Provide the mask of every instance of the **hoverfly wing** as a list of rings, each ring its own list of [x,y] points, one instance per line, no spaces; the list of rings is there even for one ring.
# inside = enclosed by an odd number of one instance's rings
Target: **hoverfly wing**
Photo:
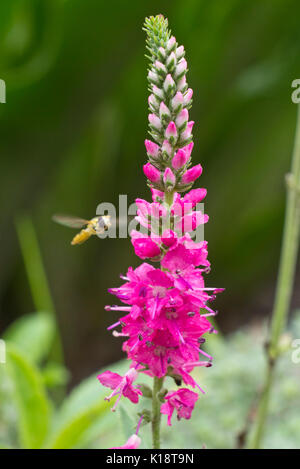
[[[80,218],[67,215],[61,215],[55,214],[57,215],[53,215],[52,220],[64,226],[70,227],[73,228],[78,228],[78,229],[83,227],[89,223],[89,220],[87,220]]]

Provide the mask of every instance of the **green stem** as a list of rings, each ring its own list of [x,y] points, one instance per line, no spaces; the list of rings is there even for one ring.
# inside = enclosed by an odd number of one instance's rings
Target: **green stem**
[[[161,403],[158,397],[158,394],[162,387],[164,378],[160,378],[154,377],[153,389],[152,404],[152,433],[153,449],[160,449],[160,430],[161,416],[160,409]]]
[[[286,325],[294,282],[297,257],[299,242],[300,220],[300,109],[298,105],[298,110],[295,140],[293,152],[291,173],[287,177],[287,198],[285,219],[278,278],[271,323],[270,338],[266,348],[267,354],[267,368],[264,386],[259,402],[257,416],[254,428],[253,438],[250,442],[250,448],[260,448],[262,440],[268,411],[270,394],[274,378],[274,369],[280,352],[279,348],[280,338],[283,331]]]
[[[169,191],[165,191],[165,202],[167,205],[169,209],[173,204],[174,196],[174,191],[168,192]]]
[[[29,215],[24,215],[16,218],[15,224],[22,254],[33,300],[37,312],[47,312],[51,314],[54,322],[56,322],[55,309],[50,290],[37,237],[37,235],[32,221]],[[59,362],[63,362],[63,352],[61,340],[57,326],[52,352],[52,358]]]

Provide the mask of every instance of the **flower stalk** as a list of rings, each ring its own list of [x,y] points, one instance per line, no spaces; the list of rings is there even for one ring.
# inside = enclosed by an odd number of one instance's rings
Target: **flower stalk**
[[[109,327],[115,337],[125,337],[122,348],[131,364],[125,376],[106,371],[98,376],[100,383],[112,390],[107,399],[118,396],[111,410],[115,410],[121,398],[126,398],[136,405],[140,398],[152,400],[152,412],[143,409],[144,424],[151,423],[153,448],[160,448],[160,434],[161,414],[166,415],[167,425],[172,426],[172,417],[175,412],[178,419],[190,419],[199,394],[181,385],[197,388],[204,393],[191,374],[195,366],[210,367],[212,359],[201,347],[205,341],[203,334],[216,332],[207,317],[216,314],[208,305],[222,289],[205,287],[204,275],[210,271],[206,241],[195,242],[190,234],[208,221],[208,216],[198,209],[198,204],[207,196],[204,188],[191,189],[195,181],[202,173],[201,164],[190,167],[193,144],[192,130],[194,122],[188,120],[193,94],[186,81],[187,65],[184,47],[179,45],[168,29],[168,20],[160,16],[146,18],[144,29],[148,35],[146,40],[150,67],[148,71],[149,91],[149,130],[152,140],[145,140],[148,162],[142,167],[153,197],[151,202],[136,198],[137,214],[135,219],[142,229],[130,231],[131,241],[137,256],[146,261],[134,269],[130,266],[125,276],[120,276],[125,282],[120,287],[108,289],[110,293],[116,296],[122,305],[107,306],[106,311],[120,311],[122,316]],[[144,373],[153,378],[153,390],[135,382]],[[166,376],[173,379],[176,390],[161,389]],[[122,447],[137,447],[141,441],[134,436]]]
[[[160,434],[161,416],[160,409],[161,403],[159,397],[159,393],[163,385],[164,378],[159,378],[155,377],[153,381],[153,385],[152,406],[152,441],[153,449],[160,449]]]
[[[292,293],[293,289],[296,266],[299,243],[300,223],[300,108],[298,105],[294,148],[293,151],[291,171],[286,177],[287,195],[285,219],[280,261],[276,292],[272,316],[269,341],[266,346],[267,366],[264,387],[260,398],[252,439],[250,439],[250,448],[260,448],[265,428],[269,405],[270,396],[274,380],[274,373],[276,364],[280,353],[280,342],[281,336],[285,328],[290,307]]]

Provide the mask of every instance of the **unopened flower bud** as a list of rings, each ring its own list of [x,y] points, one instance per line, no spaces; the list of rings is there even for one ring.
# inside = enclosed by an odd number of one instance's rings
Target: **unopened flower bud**
[[[162,125],[161,124],[161,120],[156,115],[152,113],[153,114],[149,114],[148,117],[149,122],[155,129],[160,130]]]
[[[177,78],[181,78],[186,72],[187,68],[187,63],[185,59],[182,59],[176,67],[175,74],[175,75]]]
[[[206,189],[202,188],[198,188],[192,190],[184,196],[183,200],[184,202],[184,204],[189,203],[192,205],[192,208],[202,201],[206,196],[207,192]]]
[[[171,116],[170,110],[168,108],[163,101],[162,101],[160,105],[159,114],[160,112],[160,116],[161,120],[163,118],[170,118]]]
[[[192,152],[193,146],[194,148],[194,144],[195,143],[191,142],[190,143],[183,148],[183,149],[186,153],[188,156],[189,159],[190,157]]]
[[[172,143],[176,141],[178,136],[177,131],[177,129],[175,123],[172,121],[171,121],[168,126],[165,132],[165,136],[167,140]]]
[[[145,140],[145,144],[146,150],[148,155],[155,159],[156,158],[158,157],[159,153],[159,146],[153,142],[149,140]]]
[[[152,165],[151,163],[148,163],[143,166],[143,170],[145,175],[151,182],[155,183],[160,181],[160,179],[161,175],[159,170]]]
[[[160,80],[158,75],[155,71],[151,70],[148,73],[148,79],[150,82],[158,85],[160,82]]]
[[[169,53],[173,50],[175,50],[176,46],[176,40],[174,36],[172,36],[167,43],[166,49],[167,53]]]
[[[169,95],[175,87],[175,83],[170,73],[166,77],[165,82],[164,80],[163,88],[166,94]]]
[[[184,47],[185,46],[181,46],[177,47],[176,51],[176,55],[177,61],[180,61],[184,55],[185,54]]]
[[[167,70],[164,64],[157,60],[155,63],[155,66],[158,72],[158,73],[163,74],[163,75],[167,73]]]
[[[173,98],[172,97],[171,104],[173,112],[177,113],[181,108],[184,102],[184,98],[181,92],[177,92]]]
[[[176,179],[174,174],[170,168],[166,168],[166,169],[163,176],[163,180],[165,185],[168,189],[172,189],[175,185]]]
[[[160,60],[164,60],[166,56],[166,52],[164,48],[162,46],[160,47],[159,47],[158,51],[159,57],[162,59]]]
[[[202,173],[202,166],[199,164],[195,166],[186,171],[182,177],[181,182],[181,183],[185,185],[195,181]]]
[[[162,89],[159,88],[155,85],[154,84],[152,88],[154,96],[156,97],[160,100],[163,100],[164,98],[164,94],[162,90]]]
[[[189,117],[189,113],[188,112],[185,108],[181,110],[177,117],[175,121],[176,122],[176,126],[180,129],[184,128],[186,125]]]
[[[134,248],[136,255],[142,259],[150,258],[154,258],[160,255],[160,249],[158,246],[152,239],[148,238],[132,238],[131,241],[134,247]]]
[[[183,167],[187,162],[189,158],[189,157],[186,152],[182,149],[179,149],[172,159],[172,167],[176,170],[177,170]]]
[[[168,70],[173,71],[174,68],[176,63],[176,56],[174,52],[172,52],[169,56],[166,62],[166,63]]]
[[[193,94],[193,91],[190,87],[186,92],[184,96],[184,105],[187,106],[190,102],[192,98]]]
[[[157,99],[154,94],[151,94],[148,99],[148,103],[150,108],[155,111],[158,109],[158,104],[159,104],[157,100]]]
[[[164,231],[161,237],[161,239],[164,245],[168,247],[170,247],[177,243],[177,235],[172,230],[168,229]]]
[[[182,131],[181,137],[181,141],[183,141],[187,140],[191,137],[192,133],[193,125],[194,125],[194,121],[189,121],[186,128],[183,133]]]
[[[171,156],[172,152],[172,147],[168,140],[164,140],[162,147],[162,152],[166,152],[169,157]]]
[[[177,86],[178,91],[184,92],[186,89],[187,88],[186,77],[184,74],[181,79],[178,81]]]

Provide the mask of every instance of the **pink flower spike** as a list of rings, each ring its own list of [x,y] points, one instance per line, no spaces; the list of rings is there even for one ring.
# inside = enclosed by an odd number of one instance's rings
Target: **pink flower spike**
[[[148,117],[149,122],[155,129],[160,130],[162,125],[161,126],[161,121],[159,117],[152,113],[153,114],[149,114]]]
[[[159,154],[159,146],[155,143],[149,140],[145,140],[145,145],[147,153],[147,154],[153,158],[157,158],[157,157]]]
[[[179,149],[175,155],[172,160],[172,167],[176,170],[180,169],[181,168],[185,165],[189,158],[187,154],[183,149]]]
[[[119,447],[113,447],[109,449],[136,449],[140,446],[141,442],[141,438],[138,435],[134,434],[130,436],[130,437],[125,444]]]
[[[139,373],[145,373],[149,379],[162,378],[169,376],[178,377],[176,390],[161,392],[159,408],[169,426],[174,415],[179,419],[190,419],[196,402],[203,391],[192,375],[197,367],[203,367],[203,374],[207,372],[206,368],[211,366],[211,356],[201,349],[205,336],[217,332],[211,324],[210,317],[216,314],[211,303],[222,289],[206,285],[206,275],[210,270],[207,242],[194,237],[196,229],[208,221],[203,202],[207,190],[201,188],[190,190],[192,184],[202,173],[201,164],[191,163],[193,144],[193,121],[189,121],[190,108],[192,103],[193,93],[186,80],[187,64],[184,47],[177,44],[175,37],[171,36],[167,21],[162,15],[146,18],[147,47],[150,64],[148,70],[149,100],[149,135],[145,143],[148,161],[142,164],[147,184],[152,192],[148,201],[135,197],[134,216],[134,226],[130,224],[130,237],[136,256],[134,263],[137,267],[129,267],[121,277],[121,285],[108,289],[115,299],[111,305],[104,308],[116,317],[109,322],[108,330],[116,338],[122,339],[122,349],[130,363],[130,369],[125,375],[109,372],[101,373],[98,378],[101,384],[110,388],[106,400],[113,399],[110,406],[115,410],[117,403],[124,397],[135,403],[139,403],[143,390],[145,399],[150,393],[135,381]],[[145,409],[144,416],[135,422],[135,433],[117,449],[136,449],[141,444],[139,429],[144,417],[147,424],[152,418]],[[198,235],[202,236],[203,230],[198,230]]]
[[[175,176],[171,169],[170,168],[166,168],[166,169],[163,176],[163,180],[166,186],[173,188],[175,184],[176,180]]]
[[[177,417],[179,421],[181,418],[190,419],[193,410],[196,402],[198,398],[198,394],[186,388],[182,388],[177,391],[172,392],[168,392],[165,398],[166,402],[161,405],[161,413],[168,416],[168,425],[171,426],[171,421],[174,410],[178,411],[177,412]]]
[[[177,127],[181,128],[182,127],[187,123],[189,116],[189,114],[186,108],[182,109],[177,117],[175,122],[176,122]]]
[[[175,123],[172,121],[171,121],[166,129],[165,133],[165,137],[169,140],[176,140],[177,138],[177,129]]]
[[[195,181],[202,173],[202,166],[199,164],[195,166],[186,171],[182,177],[181,182],[183,185],[188,184]]]
[[[155,183],[160,181],[161,174],[159,170],[152,165],[151,163],[148,163],[143,166],[143,170],[145,175],[151,182]]]

